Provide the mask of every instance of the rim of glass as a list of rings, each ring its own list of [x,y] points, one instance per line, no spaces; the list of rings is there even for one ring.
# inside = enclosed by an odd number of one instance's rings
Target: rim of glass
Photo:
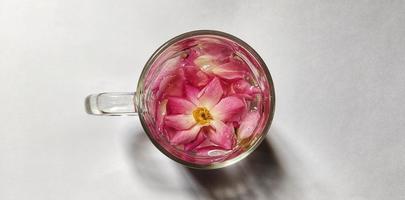
[[[135,96],[136,100],[136,105],[141,123],[146,134],[155,147],[159,149],[164,154],[171,159],[187,167],[197,169],[214,169],[226,167],[243,159],[251,153],[259,146],[266,136],[273,120],[275,109],[275,93],[273,81],[270,73],[264,61],[252,47],[242,40],[235,36],[224,32],[213,30],[196,30],[181,34],[169,40],[162,45],[153,53],[144,66],[139,79]],[[142,113],[141,103],[141,98],[144,91],[144,78],[152,64],[153,64],[157,57],[169,47],[179,41],[194,36],[202,36],[204,35],[220,36],[235,42],[244,48],[257,60],[265,74],[269,85],[270,93],[269,91],[270,99],[270,112],[265,126],[259,139],[257,139],[251,147],[242,153],[235,157],[221,162],[206,164],[198,164],[185,161],[171,154],[152,137],[149,129],[146,124],[145,120]]]

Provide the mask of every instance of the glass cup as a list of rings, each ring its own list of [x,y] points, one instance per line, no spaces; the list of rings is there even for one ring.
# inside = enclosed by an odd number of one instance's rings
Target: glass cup
[[[115,116],[130,115],[138,115],[142,125],[148,137],[159,150],[170,158],[188,167],[202,169],[211,169],[225,167],[242,159],[251,153],[263,140],[269,129],[274,115],[275,97],[273,82],[266,65],[259,55],[246,43],[235,36],[222,32],[210,30],[199,30],[182,34],[171,39],[158,48],[149,59],[145,65],[138,81],[137,91],[132,93],[102,93],[90,95],[86,98],[85,104],[87,113],[95,115]]]

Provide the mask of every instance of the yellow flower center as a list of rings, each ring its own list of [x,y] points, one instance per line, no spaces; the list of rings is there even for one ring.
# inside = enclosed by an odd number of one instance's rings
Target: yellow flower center
[[[213,118],[209,111],[209,110],[204,107],[197,107],[193,112],[193,116],[196,122],[201,125],[205,125],[209,124],[212,119],[213,121]]]

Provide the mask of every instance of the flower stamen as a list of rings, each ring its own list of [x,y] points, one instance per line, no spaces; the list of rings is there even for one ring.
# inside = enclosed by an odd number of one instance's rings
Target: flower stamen
[[[208,125],[213,118],[209,110],[204,107],[197,107],[193,112],[193,116],[196,122],[201,125]]]

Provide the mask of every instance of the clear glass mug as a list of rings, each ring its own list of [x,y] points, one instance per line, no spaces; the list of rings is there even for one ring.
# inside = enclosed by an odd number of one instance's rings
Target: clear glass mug
[[[232,35],[222,32],[210,30],[199,30],[182,34],[171,39],[158,48],[149,59],[145,65],[138,82],[137,91],[132,93],[104,93],[89,95],[85,102],[87,113],[95,115],[117,116],[128,115],[138,115],[145,132],[154,145],[163,153],[170,158],[188,167],[202,169],[212,169],[224,167],[241,160],[252,152],[263,140],[269,129],[274,115],[275,97],[273,82],[266,65],[259,55],[247,43]]]

